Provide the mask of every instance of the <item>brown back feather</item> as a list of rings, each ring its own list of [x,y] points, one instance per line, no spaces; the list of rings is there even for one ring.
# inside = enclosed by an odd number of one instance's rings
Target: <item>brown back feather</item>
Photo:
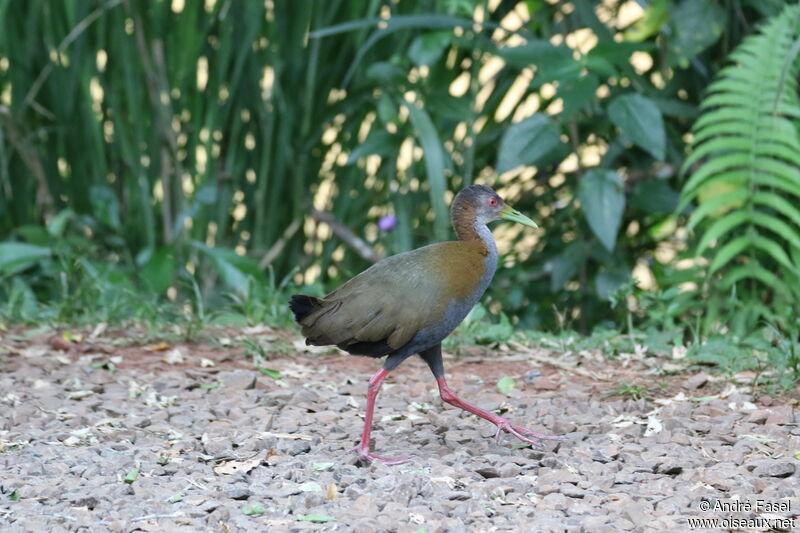
[[[374,265],[315,303],[319,306],[300,321],[303,333],[313,345],[337,345],[344,348],[357,343],[385,341],[391,349],[396,350],[407,344],[418,331],[436,324],[443,319],[445,309],[451,300],[468,298],[478,285],[485,270],[486,247],[479,241],[455,241],[435,244],[388,258]]]

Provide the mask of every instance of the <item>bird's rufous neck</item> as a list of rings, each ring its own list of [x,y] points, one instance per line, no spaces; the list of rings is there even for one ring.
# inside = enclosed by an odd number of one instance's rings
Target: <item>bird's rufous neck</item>
[[[475,217],[468,217],[462,218],[454,217],[453,224],[456,235],[459,241],[480,243],[483,247],[487,256],[497,256],[496,245],[490,229],[488,227],[485,222]]]
[[[480,235],[476,228],[477,217],[473,206],[466,204],[457,204],[453,206],[452,215],[452,223],[458,240],[463,241],[477,241],[482,240]]]

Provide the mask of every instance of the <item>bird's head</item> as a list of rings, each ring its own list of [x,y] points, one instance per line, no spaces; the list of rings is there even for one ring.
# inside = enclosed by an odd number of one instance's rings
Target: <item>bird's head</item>
[[[472,185],[461,190],[454,199],[452,207],[452,213],[454,225],[464,218],[472,219],[481,224],[487,224],[492,221],[502,219],[513,221],[534,228],[538,227],[534,221],[506,204],[502,198],[490,187],[483,185]]]

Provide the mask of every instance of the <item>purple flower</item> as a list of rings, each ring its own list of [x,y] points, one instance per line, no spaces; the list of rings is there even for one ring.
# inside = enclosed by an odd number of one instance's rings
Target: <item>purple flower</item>
[[[380,218],[378,222],[378,227],[380,231],[387,232],[394,228],[397,222],[395,215],[385,215]]]

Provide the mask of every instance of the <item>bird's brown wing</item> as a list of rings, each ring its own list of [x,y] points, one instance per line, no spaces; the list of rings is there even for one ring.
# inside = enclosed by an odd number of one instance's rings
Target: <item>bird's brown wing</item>
[[[375,356],[382,356],[405,345],[418,331],[441,320],[449,300],[445,294],[446,286],[441,283],[442,276],[437,270],[443,268],[441,258],[448,246],[457,243],[440,243],[390,257],[372,266],[317,302],[315,310],[302,320],[302,331],[309,343],[317,345],[336,345],[345,350]]]

